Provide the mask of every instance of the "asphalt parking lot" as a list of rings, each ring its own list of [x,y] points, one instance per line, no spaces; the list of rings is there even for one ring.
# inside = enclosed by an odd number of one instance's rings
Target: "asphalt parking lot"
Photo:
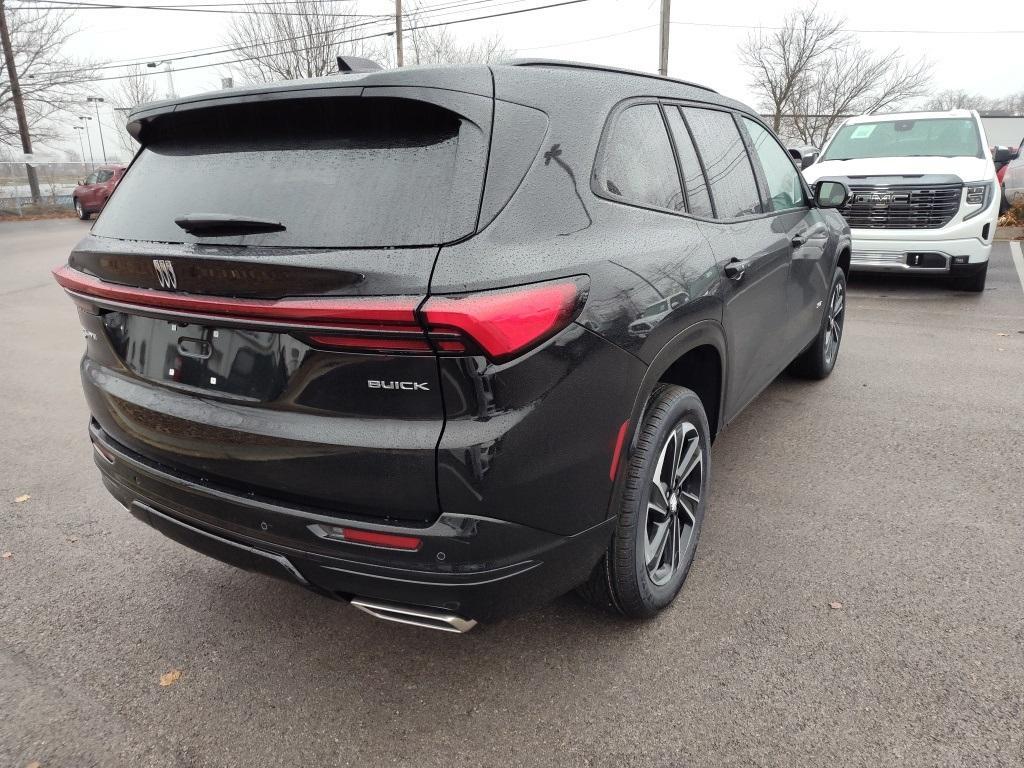
[[[178,546],[132,518],[107,495],[92,462],[76,365],[84,346],[73,307],[48,275],[88,225],[66,220],[0,225],[0,395],[5,437],[0,442],[0,550],[12,553],[0,560],[0,766],[92,766],[501,766],[524,765],[595,766],[1010,766],[1024,762],[1024,293],[1007,244],[997,244],[984,295],[957,293],[934,281],[858,277],[851,283],[847,325],[838,367],[825,383],[780,378],[720,437],[713,450],[715,484],[697,559],[676,606],[654,622],[634,625],[593,611],[573,597],[460,637],[386,624],[287,584],[233,569]],[[183,673],[175,685],[160,687],[160,676],[175,667]]]

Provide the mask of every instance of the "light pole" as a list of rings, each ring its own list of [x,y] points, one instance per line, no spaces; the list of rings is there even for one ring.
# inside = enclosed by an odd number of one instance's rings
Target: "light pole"
[[[85,164],[85,153],[84,140],[82,137],[82,132],[85,130],[83,126],[79,125],[77,126],[73,126],[74,130],[78,132],[78,136],[80,141],[81,154],[83,165]]]
[[[104,162],[107,163],[107,158],[105,150],[105,146],[102,129],[102,121],[99,112],[99,103],[104,102],[104,97],[92,96],[87,98],[87,102],[92,102],[95,108],[101,145],[101,150]]]
[[[83,126],[88,140],[90,164],[95,165],[93,150],[91,142],[91,135],[88,129],[88,121],[92,120],[92,118],[88,116],[80,116],[80,120],[83,121]]]
[[[173,99],[176,97],[174,89],[172,69],[172,64],[170,60],[160,60],[162,61],[147,62],[147,68],[155,68],[161,65],[165,65],[165,69],[167,76],[167,99]]]

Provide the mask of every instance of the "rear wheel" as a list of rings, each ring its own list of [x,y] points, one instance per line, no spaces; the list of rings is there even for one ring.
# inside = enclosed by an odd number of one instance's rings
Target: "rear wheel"
[[[836,363],[842,338],[845,319],[846,295],[846,282],[845,273],[837,267],[834,275],[828,301],[823,314],[822,323],[819,333],[809,347],[790,364],[790,371],[799,376],[812,379],[824,379],[830,375]]]
[[[968,275],[956,278],[954,278],[953,287],[957,290],[972,292],[980,292],[984,291],[986,283],[988,262],[985,262],[981,268]]]
[[[74,198],[74,207],[77,215],[79,219],[84,221],[90,219],[91,214],[86,211],[83,207],[81,202],[78,198]]]
[[[702,403],[694,391],[664,384],[654,392],[641,425],[636,445],[629,462],[616,530],[608,550],[580,592],[588,601],[635,618],[651,617],[671,603],[680,590],[693,561],[705,511],[709,478],[709,427]]]

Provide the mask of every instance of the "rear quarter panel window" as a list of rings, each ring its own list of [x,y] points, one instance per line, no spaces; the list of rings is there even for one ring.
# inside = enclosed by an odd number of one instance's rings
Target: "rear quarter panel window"
[[[731,114],[725,111],[685,107],[683,112],[692,131],[706,171],[719,218],[736,218],[764,212],[751,164],[742,138]]]
[[[594,169],[594,184],[602,196],[629,203],[681,212],[685,207],[674,157],[659,106],[655,104],[638,104],[627,107],[613,117],[604,137]]]

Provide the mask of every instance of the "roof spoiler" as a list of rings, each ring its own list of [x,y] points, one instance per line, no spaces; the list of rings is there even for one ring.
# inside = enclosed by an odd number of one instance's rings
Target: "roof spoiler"
[[[343,74],[349,74],[362,73],[382,70],[383,68],[379,63],[371,59],[353,56],[337,56],[338,71]]]

